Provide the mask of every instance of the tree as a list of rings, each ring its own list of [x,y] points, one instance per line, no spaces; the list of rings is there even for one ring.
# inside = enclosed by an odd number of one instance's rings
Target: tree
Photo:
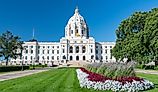
[[[15,59],[19,57],[20,56],[22,56],[22,52],[20,51],[24,48],[22,46],[23,42],[19,40],[21,39],[21,38],[17,36],[14,36],[11,32],[7,31],[4,33],[3,32],[1,36],[0,37],[0,56],[4,58],[6,61],[6,65],[8,65],[8,61],[12,58]]]
[[[122,21],[117,30],[116,31],[117,40],[116,38],[116,44],[112,51],[113,56],[116,57],[117,61],[119,59],[128,58],[129,61],[133,60],[141,63],[143,62],[145,63],[150,61],[154,59],[154,56],[157,61],[158,59],[158,8],[155,8],[148,12],[136,12],[128,18]]]

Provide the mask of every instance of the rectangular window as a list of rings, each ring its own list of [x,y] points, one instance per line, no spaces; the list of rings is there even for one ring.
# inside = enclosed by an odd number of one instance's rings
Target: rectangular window
[[[47,50],[47,54],[49,54],[49,50]]]
[[[65,53],[65,50],[63,48],[63,53]]]
[[[31,50],[31,54],[33,54],[33,50]]]
[[[52,50],[52,54],[54,54],[54,50]]]
[[[44,55],[44,51],[43,49],[43,53]]]
[[[91,48],[91,53],[93,53],[93,50]]]
[[[59,60],[59,56],[57,56],[57,60]]]
[[[107,48],[105,51],[106,55],[107,53]]]
[[[59,54],[59,50],[57,50],[57,54]]]
[[[26,55],[28,52],[28,50],[26,50]]]
[[[54,60],[54,56],[52,56],[52,60]]]
[[[73,30],[71,30],[71,34],[73,34]]]

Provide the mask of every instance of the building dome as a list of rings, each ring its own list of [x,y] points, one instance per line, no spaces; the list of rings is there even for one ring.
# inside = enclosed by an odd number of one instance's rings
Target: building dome
[[[65,37],[70,38],[76,38],[80,37],[81,38],[85,38],[86,37],[87,39],[88,35],[88,30],[89,32],[88,27],[84,19],[79,13],[78,7],[77,9],[76,7],[74,15],[70,18],[65,28]]]

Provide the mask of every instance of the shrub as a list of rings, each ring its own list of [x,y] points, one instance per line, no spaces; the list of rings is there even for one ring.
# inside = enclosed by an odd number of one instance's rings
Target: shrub
[[[1,66],[0,68],[0,72],[5,72],[14,71],[18,71],[22,70],[22,66]],[[29,69],[29,66],[23,66],[23,68],[24,70]]]
[[[96,63],[90,64],[86,66],[86,69],[92,72],[98,73],[103,75],[107,77],[114,78],[118,78],[124,76],[136,76],[134,69],[134,63],[131,62],[127,63],[121,63],[115,62],[117,63]]]

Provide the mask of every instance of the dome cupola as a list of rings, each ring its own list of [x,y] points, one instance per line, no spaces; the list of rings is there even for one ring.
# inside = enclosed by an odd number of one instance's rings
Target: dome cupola
[[[79,14],[79,10],[78,7],[76,7],[74,15],[70,18],[65,28],[65,37],[68,38],[87,38],[89,36],[89,32],[88,27],[83,17]]]

